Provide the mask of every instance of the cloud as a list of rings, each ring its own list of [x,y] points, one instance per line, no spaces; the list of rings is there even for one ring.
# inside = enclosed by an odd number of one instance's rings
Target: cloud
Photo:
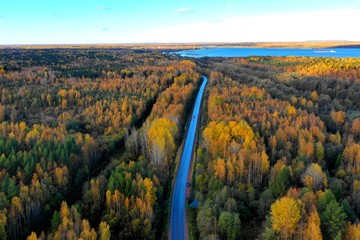
[[[0,14],[0,19],[5,19],[6,17],[5,16],[1,16]]]
[[[182,14],[190,12],[192,9],[193,8],[189,8],[184,7],[180,8],[175,12]]]
[[[223,19],[223,21],[208,21],[196,22],[185,24],[169,26],[161,28],[151,29],[138,37],[137,41],[144,42],[158,42],[162,43],[171,42],[225,42],[270,41],[305,41],[310,39],[319,40],[360,40],[360,31],[354,31],[352,23],[360,22],[360,10],[356,9],[342,9],[335,10],[286,14],[251,16],[241,16]]]
[[[104,32],[111,30],[110,29],[106,27],[104,28],[102,28],[101,31]]]

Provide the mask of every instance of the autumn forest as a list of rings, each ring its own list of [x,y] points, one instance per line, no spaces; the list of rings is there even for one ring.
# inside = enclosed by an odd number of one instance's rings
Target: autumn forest
[[[11,48],[0,50],[0,239],[92,239],[169,239],[171,196],[195,98],[205,75],[208,79],[201,108],[188,189],[190,193],[186,200],[187,232],[190,239],[281,239],[308,240],[335,239],[360,240],[360,58],[293,57],[185,58],[158,50],[114,48],[48,48],[40,49]]]

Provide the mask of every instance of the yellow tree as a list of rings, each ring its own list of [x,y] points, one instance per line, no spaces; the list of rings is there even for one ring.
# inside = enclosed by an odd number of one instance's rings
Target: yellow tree
[[[150,154],[152,163],[157,165],[163,163],[163,161],[168,162],[170,156],[173,152],[175,147],[174,139],[178,131],[176,124],[172,120],[161,118],[153,121],[150,128],[148,132],[148,136],[150,148]]]
[[[60,218],[62,223],[66,221],[68,221],[68,220],[70,217],[70,212],[67,204],[64,200],[61,205],[60,212]]]
[[[110,240],[111,236],[110,230],[110,226],[105,222],[101,222],[99,225],[99,239],[102,240]]]
[[[345,119],[345,112],[341,111],[332,111],[331,113],[331,117],[333,121],[334,121],[336,125],[340,125],[344,123]]]
[[[5,120],[5,107],[4,106],[0,104],[0,123]]]
[[[66,166],[62,167],[57,167],[55,170],[54,174],[56,183],[61,187],[63,187],[67,186],[68,182],[68,178],[69,172]]]
[[[346,166],[346,169],[350,172],[354,174],[358,174],[360,171],[360,144],[351,144],[348,146],[346,146],[343,152],[343,159]]]
[[[312,91],[314,92],[311,92],[310,97],[313,101],[317,101],[319,96],[318,95],[316,91]]]
[[[226,173],[226,164],[224,160],[219,158],[220,159],[215,160],[213,165],[214,173],[215,177],[221,180],[222,181],[224,181]]]
[[[349,240],[356,240],[360,239],[360,224],[352,224],[348,223],[347,228],[346,238],[344,239]]]
[[[31,232],[31,236],[30,234],[27,238],[27,240],[38,240],[37,235],[35,232]]]
[[[292,115],[296,115],[297,113],[296,108],[292,106],[289,106],[287,109],[287,115],[292,116]]]
[[[352,123],[351,130],[351,132],[354,134],[355,140],[359,140],[358,139],[360,135],[360,118],[355,119]],[[0,116],[1,114],[1,109],[0,111]],[[1,120],[1,115],[0,117],[0,122]]]
[[[283,197],[271,205],[271,215],[272,227],[275,231],[279,233],[282,239],[290,239],[293,233],[295,232],[300,220],[301,215],[300,214],[300,209],[297,203],[294,199],[287,197]]]
[[[305,232],[305,239],[310,240],[322,240],[322,235],[320,227],[320,219],[318,213],[316,209],[314,209],[308,218],[307,224]]]
[[[88,220],[83,219],[82,222],[82,230],[80,236],[82,239],[87,240],[95,240],[97,239],[97,235],[95,230],[93,229],[95,228],[91,228],[89,223]]]

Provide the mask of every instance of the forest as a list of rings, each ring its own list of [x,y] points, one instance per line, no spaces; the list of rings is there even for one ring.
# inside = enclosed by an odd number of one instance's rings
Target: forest
[[[0,56],[1,73],[0,136],[1,182],[0,231],[1,239],[44,239],[107,239],[112,238],[141,239],[154,238],[161,235],[165,216],[161,209],[166,203],[176,150],[182,135],[186,117],[199,84],[200,74],[194,71],[195,63],[155,53],[139,52],[121,49],[80,49],[76,50],[62,49],[28,50],[2,50]]]
[[[360,115],[359,108],[360,96],[359,81],[360,63],[358,59],[315,58],[295,57],[249,57],[247,58],[205,58],[198,60],[199,71],[209,76],[208,94],[203,106],[203,117],[199,131],[199,141],[196,153],[195,171],[193,179],[196,188],[191,198],[199,202],[199,208],[188,208],[189,221],[193,227],[189,229],[190,239],[360,239],[359,213]]]
[[[198,207],[187,207],[189,239],[337,239],[354,240],[360,238],[360,60],[348,58],[267,57],[187,59],[155,50],[139,50],[120,48],[81,48],[17,49],[0,50],[0,239],[168,239],[170,196],[187,124],[195,97],[204,75],[209,79],[203,100],[193,166],[192,191],[187,203],[198,202]]]

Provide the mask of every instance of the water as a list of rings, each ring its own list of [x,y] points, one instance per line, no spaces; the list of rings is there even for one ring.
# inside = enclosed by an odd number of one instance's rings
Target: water
[[[345,57],[360,58],[360,48],[340,48],[312,49],[290,48],[208,48],[206,49],[184,50],[175,53],[185,57],[192,57],[196,58],[207,57],[237,57],[260,56],[295,56],[318,57],[334,57],[338,58]]]

